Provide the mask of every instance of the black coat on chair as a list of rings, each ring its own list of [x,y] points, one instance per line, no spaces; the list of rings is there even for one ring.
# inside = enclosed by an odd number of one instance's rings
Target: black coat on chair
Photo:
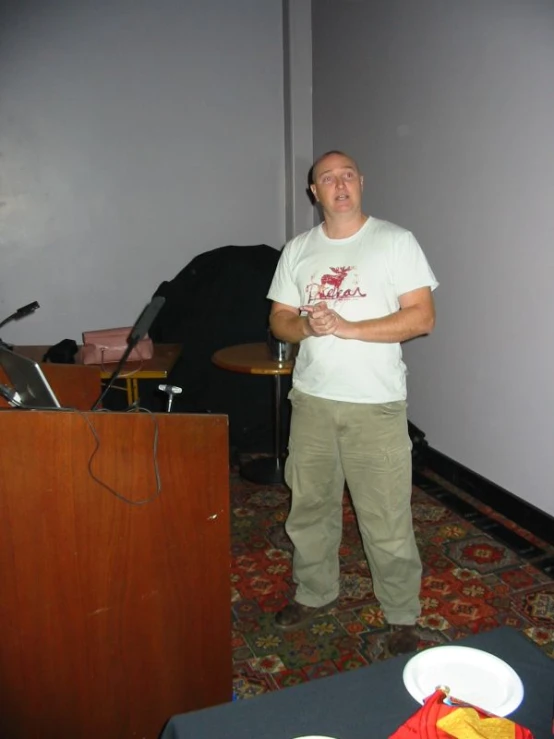
[[[167,381],[182,388],[182,394],[175,397],[173,412],[201,412],[224,413],[229,416],[230,444],[242,452],[272,451],[273,393],[273,378],[236,373],[216,367],[210,359],[218,349],[238,344],[266,341],[270,306],[266,296],[281,252],[267,245],[251,246],[226,246],[198,255],[173,279],[162,283],[154,294],[165,297],[166,301],[150,331],[151,338],[157,343],[179,343],[184,347],[181,356]],[[290,378],[283,377],[283,394],[285,398],[290,384]],[[285,408],[284,423],[288,421]]]

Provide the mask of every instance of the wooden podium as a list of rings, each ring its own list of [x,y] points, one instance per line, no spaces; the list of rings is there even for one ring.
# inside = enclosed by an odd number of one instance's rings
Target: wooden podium
[[[156,739],[170,715],[225,702],[232,697],[228,435],[227,416],[203,415],[0,410],[0,578],[0,736],[4,739],[58,739],[62,737],[136,739]],[[134,504],[124,501],[93,479],[93,475]],[[155,460],[158,466],[161,490],[156,498]],[[153,496],[152,502],[137,504]]]

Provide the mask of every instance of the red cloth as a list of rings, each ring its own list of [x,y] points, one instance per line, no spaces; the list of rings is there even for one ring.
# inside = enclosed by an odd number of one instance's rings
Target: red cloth
[[[446,695],[444,691],[438,690],[425,700],[424,705],[389,737],[389,739],[452,739],[453,735],[437,727],[437,721],[464,708],[473,708],[481,719],[495,718],[493,715],[475,707],[470,706],[451,698],[452,705],[445,704]],[[513,739],[533,739],[531,732],[523,727],[505,719],[508,732],[513,725]]]

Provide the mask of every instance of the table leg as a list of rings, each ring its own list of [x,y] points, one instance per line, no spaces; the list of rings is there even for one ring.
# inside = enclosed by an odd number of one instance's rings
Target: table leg
[[[269,484],[279,484],[284,482],[284,461],[281,442],[281,412],[282,408],[281,375],[274,375],[274,451],[273,456],[256,459],[250,461],[241,466],[240,471],[241,476],[248,480],[256,483]]]
[[[139,400],[139,386],[138,379],[134,377],[126,378],[126,383],[127,401],[129,407]]]

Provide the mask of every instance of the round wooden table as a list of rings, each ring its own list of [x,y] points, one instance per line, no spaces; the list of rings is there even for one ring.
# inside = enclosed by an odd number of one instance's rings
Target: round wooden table
[[[274,377],[274,452],[272,456],[252,460],[240,466],[240,473],[244,478],[257,483],[265,483],[272,484],[284,482],[284,460],[281,439],[281,415],[282,405],[281,376],[292,374],[294,360],[280,362],[272,358],[267,343],[252,343],[237,345],[218,350],[212,357],[213,363],[221,368],[232,371],[256,375],[270,375]]]

